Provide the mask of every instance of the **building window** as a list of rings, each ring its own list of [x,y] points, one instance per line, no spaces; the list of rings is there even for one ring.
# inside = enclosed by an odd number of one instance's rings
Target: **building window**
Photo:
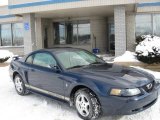
[[[12,44],[12,37],[11,28],[11,24],[4,24],[2,25],[1,26],[1,45],[4,46],[11,46]]]
[[[153,29],[154,35],[159,36],[160,36],[160,14],[154,14],[153,17]]]
[[[78,44],[89,44],[90,42],[90,38],[91,40],[90,35],[90,24],[88,23],[82,23],[78,24]]]
[[[76,24],[73,24],[73,35],[72,44],[78,44],[78,24],[74,23]]]
[[[66,43],[65,38],[66,38],[65,33],[65,24],[63,23],[54,23],[55,33],[55,39],[54,43],[57,44],[66,44],[65,41]]]
[[[54,42],[56,45],[73,44],[81,45],[85,44],[89,44],[91,40],[90,33],[90,23],[87,21],[77,21],[75,22],[70,22],[54,23],[55,33],[55,38]]]
[[[109,43],[109,51],[112,52],[110,51],[115,51],[115,26],[113,20],[111,21],[109,21],[108,25],[108,29],[109,35],[108,33]]]
[[[1,46],[22,46],[24,44],[23,39],[23,24],[21,23],[15,23],[11,24],[1,24],[0,27],[0,34]]]
[[[138,37],[142,35],[146,35],[149,34],[153,35],[160,36],[160,21],[159,23],[160,19],[160,14],[139,14],[137,15],[136,16],[136,37]]]
[[[23,36],[23,24],[19,23],[15,23],[13,24],[12,25],[13,40],[13,46],[20,46],[24,45]]]
[[[140,14],[136,16],[136,37],[138,37],[142,35],[152,34],[152,23],[151,14]]]

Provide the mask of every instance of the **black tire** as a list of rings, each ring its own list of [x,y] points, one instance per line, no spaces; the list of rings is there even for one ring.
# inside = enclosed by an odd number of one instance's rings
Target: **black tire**
[[[26,88],[24,82],[22,78],[18,73],[14,78],[14,82],[15,88],[17,93],[22,96],[30,94],[29,93],[29,92]],[[18,85],[18,81],[20,82],[19,85],[21,82],[21,86],[20,84],[18,89],[18,87],[17,83]],[[18,79],[19,79],[20,80],[18,80]]]
[[[95,119],[99,118],[101,114],[101,106],[98,99],[94,93],[88,89],[86,88],[85,88],[78,90],[75,94],[74,99],[74,103],[78,114],[80,118],[85,119],[83,120],[88,120]],[[81,96],[85,96],[85,100],[87,104],[89,103],[89,106],[85,107],[87,106],[85,104],[83,107],[83,102],[81,104],[80,100],[81,99],[83,99],[79,97]],[[85,108],[84,109],[88,108],[86,109],[90,112],[86,112],[82,110],[78,110],[80,109],[83,108],[81,109]],[[84,112],[79,112],[82,111]],[[86,115],[81,115],[84,114]],[[81,100],[82,101],[84,100]]]

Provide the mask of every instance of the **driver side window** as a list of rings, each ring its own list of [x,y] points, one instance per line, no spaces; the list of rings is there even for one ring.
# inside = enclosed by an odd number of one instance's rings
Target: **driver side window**
[[[56,61],[53,57],[53,56],[47,53],[37,53],[37,55],[36,53],[33,61],[33,64],[36,65],[43,67],[50,68],[50,65],[52,65],[56,66],[57,65]]]

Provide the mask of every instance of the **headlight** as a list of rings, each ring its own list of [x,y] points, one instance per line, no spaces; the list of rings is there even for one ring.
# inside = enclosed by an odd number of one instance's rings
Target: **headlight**
[[[134,89],[111,89],[110,95],[118,96],[122,96],[127,97],[138,95],[141,93],[140,89],[136,88]]]

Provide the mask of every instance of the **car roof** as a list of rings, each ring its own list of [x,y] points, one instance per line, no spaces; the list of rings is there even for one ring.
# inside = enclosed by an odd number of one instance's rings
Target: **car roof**
[[[54,54],[54,53],[66,51],[71,51],[82,50],[84,49],[79,48],[65,47],[53,47],[55,48],[42,49],[34,51],[26,55],[23,59],[24,62],[28,57],[29,56],[33,54],[35,54],[39,52],[46,52],[44,51],[49,52],[50,52]]]
[[[84,50],[80,48],[64,47],[55,47],[53,48],[45,49],[37,50],[37,52],[40,51],[46,51],[54,53],[56,52],[65,51],[71,51],[80,50]]]

